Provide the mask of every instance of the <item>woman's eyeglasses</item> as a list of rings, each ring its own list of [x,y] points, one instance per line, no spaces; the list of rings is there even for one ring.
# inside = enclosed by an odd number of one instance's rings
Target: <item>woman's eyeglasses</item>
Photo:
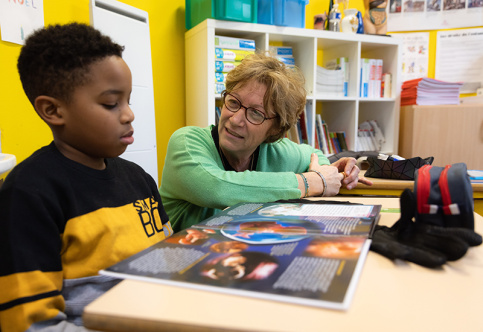
[[[222,99],[224,104],[229,111],[235,113],[242,108],[246,109],[245,110],[245,116],[247,120],[251,123],[255,125],[260,125],[266,120],[275,119],[278,116],[270,117],[266,117],[264,113],[260,111],[255,108],[249,107],[244,106],[236,97],[225,91],[222,94]]]

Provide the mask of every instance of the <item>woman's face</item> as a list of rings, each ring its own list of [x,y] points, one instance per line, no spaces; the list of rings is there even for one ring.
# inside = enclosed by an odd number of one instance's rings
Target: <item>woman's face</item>
[[[235,113],[231,112],[223,105],[218,129],[220,146],[225,154],[237,159],[244,159],[249,158],[259,145],[275,130],[273,128],[274,120],[265,120],[261,125],[255,125],[247,121],[245,114],[245,110],[243,107]],[[266,117],[274,117],[275,113],[269,113],[263,106],[263,98],[267,89],[266,86],[255,81],[251,81],[242,87],[232,91],[231,94],[237,98],[241,102],[243,106],[255,108],[264,113]]]

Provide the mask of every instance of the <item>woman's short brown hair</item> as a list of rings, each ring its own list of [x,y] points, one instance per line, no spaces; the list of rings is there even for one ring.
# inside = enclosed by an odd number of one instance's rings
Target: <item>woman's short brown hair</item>
[[[279,60],[273,57],[267,52],[263,52],[247,56],[238,66],[229,72],[226,78],[226,91],[230,93],[236,89],[240,88],[249,82],[254,80],[259,83],[264,84],[267,88],[263,102],[265,110],[271,110],[279,116],[273,120],[277,122],[274,125],[279,127],[279,131],[266,139],[266,143],[274,142],[284,137],[285,133],[293,126],[295,125],[304,109],[306,101],[305,79],[300,70],[296,67],[289,67]]]

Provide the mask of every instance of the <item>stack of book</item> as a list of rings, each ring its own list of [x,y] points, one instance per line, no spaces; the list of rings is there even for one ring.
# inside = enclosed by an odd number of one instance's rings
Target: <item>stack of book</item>
[[[220,36],[215,36],[215,93],[220,93],[225,90],[225,86],[226,76],[228,72],[236,67],[240,62],[244,58],[248,55],[255,53],[255,42],[254,40]]]
[[[382,147],[385,142],[385,138],[383,133],[379,126],[375,120],[368,120],[370,121],[365,121],[359,125],[358,130],[358,137],[356,147],[356,151],[381,151]]]
[[[349,69],[349,65],[348,58],[342,57],[327,62],[325,67],[317,66],[317,71],[316,88],[317,92],[329,97],[348,97]]]
[[[382,88],[383,74],[383,59],[376,59],[362,58],[361,61],[360,92],[360,97],[367,98],[374,98],[389,97],[388,92],[384,93],[384,89]],[[386,77],[386,81],[387,79],[390,77]]]
[[[295,66],[295,59],[293,56],[293,51],[292,47],[288,46],[270,46],[269,50],[272,55],[282,62],[288,66]]]
[[[406,81],[402,84],[401,101],[401,106],[414,105],[444,105],[459,104],[460,87],[464,84],[460,82],[455,83],[442,81],[425,77],[423,78],[414,79]]]

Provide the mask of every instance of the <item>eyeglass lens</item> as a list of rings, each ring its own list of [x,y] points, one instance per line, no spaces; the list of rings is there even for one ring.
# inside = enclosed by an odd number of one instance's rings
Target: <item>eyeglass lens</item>
[[[224,101],[225,105],[229,111],[233,112],[237,112],[242,106],[245,110],[245,115],[247,120],[253,124],[260,124],[264,122],[265,118],[265,114],[255,108],[243,106],[240,101],[233,96],[225,92],[224,97]]]

